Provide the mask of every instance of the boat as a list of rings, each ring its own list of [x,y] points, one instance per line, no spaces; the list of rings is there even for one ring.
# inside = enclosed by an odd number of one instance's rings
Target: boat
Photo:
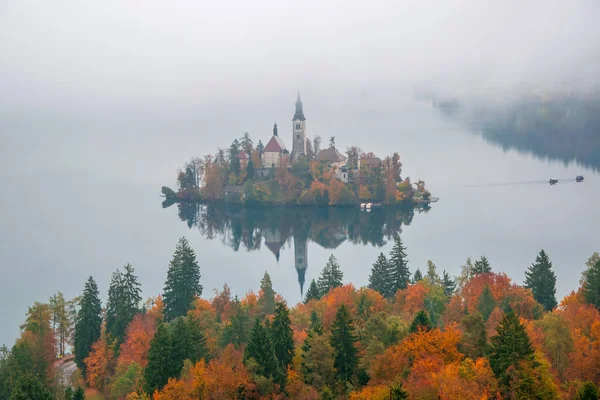
[[[557,179],[552,179],[552,177],[549,181],[550,186],[551,185],[553,185],[559,182],[558,181]]]
[[[582,175],[578,175],[580,176],[577,176],[575,180],[577,181],[575,182],[581,182],[585,179],[584,178]]]

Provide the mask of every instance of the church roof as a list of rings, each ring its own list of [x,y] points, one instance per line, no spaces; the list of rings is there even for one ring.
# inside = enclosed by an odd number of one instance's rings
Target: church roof
[[[274,135],[269,141],[265,147],[264,146],[263,152],[282,152],[286,148],[284,143],[279,136]]]
[[[333,148],[322,149],[317,155],[316,158],[317,161],[332,162],[341,162],[346,161],[347,157],[337,151],[337,149]]]
[[[300,98],[300,94],[298,91],[298,95],[297,100],[295,106],[295,113],[293,119],[293,121],[300,120],[300,121],[304,121],[306,120],[304,115],[303,112],[302,106],[302,102]]]

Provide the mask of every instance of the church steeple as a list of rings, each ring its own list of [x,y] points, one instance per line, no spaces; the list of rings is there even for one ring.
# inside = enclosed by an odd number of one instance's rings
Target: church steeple
[[[273,128],[273,136],[278,136],[278,131],[276,121]]]
[[[300,97],[300,93],[298,90],[297,100],[295,104],[295,113],[293,119],[293,121],[297,121],[297,120],[301,121],[305,121],[305,117],[303,113],[302,102]]]

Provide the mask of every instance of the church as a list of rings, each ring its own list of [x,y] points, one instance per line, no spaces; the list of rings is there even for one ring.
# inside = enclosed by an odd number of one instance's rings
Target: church
[[[284,142],[278,134],[278,127],[275,122],[273,129],[273,135],[263,150],[262,159],[262,168],[288,167],[291,162],[296,161],[299,156],[306,156],[306,119],[303,112],[303,107],[299,91],[295,106],[295,111],[292,122],[293,133],[292,140],[292,148],[291,153],[287,149]]]

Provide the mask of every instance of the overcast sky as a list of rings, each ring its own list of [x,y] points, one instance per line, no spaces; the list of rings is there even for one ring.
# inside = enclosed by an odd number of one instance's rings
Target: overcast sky
[[[416,85],[433,86],[452,93],[498,93],[526,85],[540,85],[547,88],[566,83],[579,90],[588,89],[600,79],[600,2],[596,0],[408,1],[266,0],[244,1],[60,1],[2,0],[0,4],[0,113],[7,115],[35,110],[76,112],[99,108],[128,110],[134,107],[167,109],[227,102],[232,95],[255,99],[301,88],[315,93],[388,90]]]

